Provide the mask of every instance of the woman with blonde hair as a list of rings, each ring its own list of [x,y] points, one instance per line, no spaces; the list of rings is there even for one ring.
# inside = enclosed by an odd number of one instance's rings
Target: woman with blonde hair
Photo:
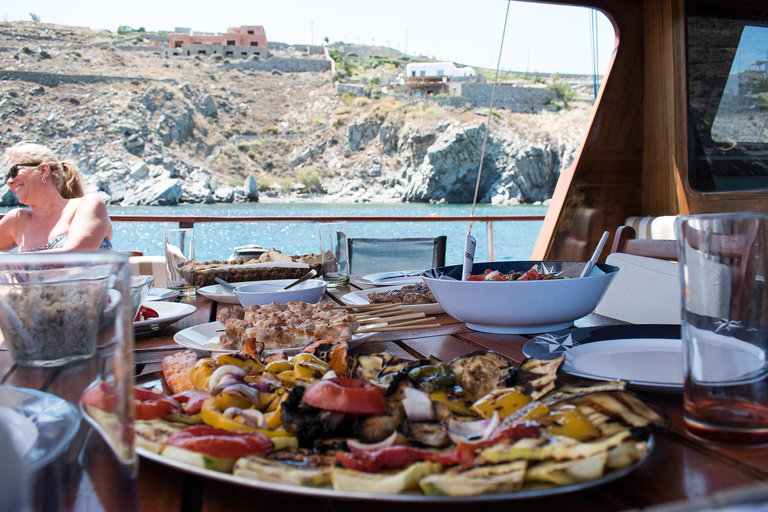
[[[112,226],[103,200],[96,194],[84,194],[80,179],[80,173],[73,164],[60,161],[49,148],[36,143],[22,142],[7,148],[5,152],[6,182],[21,203],[29,208],[15,208],[0,219],[0,251],[7,251],[17,247],[19,252],[49,250],[62,250],[111,249]]]

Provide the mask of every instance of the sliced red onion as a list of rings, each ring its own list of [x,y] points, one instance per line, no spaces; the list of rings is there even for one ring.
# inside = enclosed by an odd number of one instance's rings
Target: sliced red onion
[[[402,403],[405,410],[406,415],[410,421],[434,421],[435,418],[431,400],[428,394],[414,388],[405,388],[405,398]]]
[[[355,439],[347,439],[347,448],[352,452],[358,452],[375,450],[380,448],[392,446],[395,444],[399,433],[395,431],[385,439],[377,443],[362,443]]]
[[[493,271],[486,275],[484,279],[485,280],[489,281],[490,280],[494,280],[500,275],[502,275],[502,273],[498,271]]]
[[[497,411],[494,411],[493,418],[467,422],[461,422],[450,419],[447,422],[448,437],[456,444],[460,442],[468,444],[475,444],[484,441],[490,437],[490,436],[498,426],[500,421]]]
[[[266,429],[267,427],[266,421],[262,412],[256,409],[243,409],[240,414],[241,421],[247,426],[254,428]]]
[[[268,386],[271,385],[275,387],[281,387],[282,383],[279,379],[268,372],[261,373],[259,380],[259,386],[266,386],[265,391],[268,391]]]
[[[225,388],[220,392],[223,394],[239,395],[247,399],[252,403],[258,405],[259,401],[259,394],[257,390],[245,384],[234,384]]]
[[[244,377],[246,374],[245,370],[237,366],[233,365],[223,365],[216,369],[211,376],[209,380],[209,388],[211,392],[219,386],[219,382],[225,375],[232,374]]]
[[[337,374],[332,370],[330,370],[326,372],[321,379],[321,380],[325,380],[335,378],[337,377]]]
[[[224,374],[217,382],[215,387],[211,387],[210,391],[213,394],[218,394],[224,389],[232,385],[241,384],[245,382],[243,377],[239,375],[233,374]]]
[[[232,419],[238,415],[241,414],[242,411],[243,410],[237,407],[228,407],[228,408],[224,410],[222,414],[228,418]]]

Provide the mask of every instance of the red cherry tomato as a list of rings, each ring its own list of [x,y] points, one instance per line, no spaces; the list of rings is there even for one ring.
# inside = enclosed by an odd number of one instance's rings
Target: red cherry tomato
[[[229,431],[206,426],[193,426],[174,433],[167,439],[167,444],[199,453],[216,457],[238,457],[269,452],[273,448],[273,444],[266,436],[258,432]]]
[[[303,397],[304,402],[314,407],[341,412],[359,414],[382,414],[386,412],[386,404],[380,390],[372,384],[356,379],[338,377],[332,379],[320,380],[308,386],[305,390]]]
[[[150,420],[163,417],[174,412],[178,412],[182,409],[175,400],[163,394],[157,393],[140,388],[135,388],[134,393],[135,403],[136,419],[141,420]]]

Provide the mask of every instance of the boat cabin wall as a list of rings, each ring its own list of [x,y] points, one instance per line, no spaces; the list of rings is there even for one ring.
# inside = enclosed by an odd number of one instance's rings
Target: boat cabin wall
[[[572,0],[568,2],[546,2],[591,7],[602,11],[614,25],[616,40],[613,57],[597,97],[589,128],[572,166],[561,174],[531,259],[568,260],[586,260],[604,231],[614,232],[630,216],[655,216],[685,213],[752,210],[765,210],[768,203],[768,189],[737,192],[702,192],[693,190],[689,184],[689,139],[686,61],[686,6],[684,0]]]

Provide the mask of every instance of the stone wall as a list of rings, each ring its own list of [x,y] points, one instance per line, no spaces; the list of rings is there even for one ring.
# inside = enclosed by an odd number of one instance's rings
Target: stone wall
[[[324,55],[324,49],[322,45],[296,44],[290,44],[279,42],[274,42],[270,41],[268,44],[269,49],[274,51],[281,50],[293,49],[298,52],[311,55]]]
[[[91,83],[122,81],[160,81],[176,83],[175,79],[151,79],[140,77],[129,77],[98,75],[72,75],[24,71],[0,70],[0,80],[18,80],[36,83],[48,87],[55,87],[62,83],[72,84],[77,83]]]
[[[267,60],[261,61],[234,62],[221,65],[229,69],[243,69],[250,70],[290,72],[321,72],[330,71],[331,67],[331,61],[314,59],[294,59],[273,57]]]
[[[551,103],[558,99],[554,91],[544,88],[522,87],[498,86],[494,98],[494,106],[508,109],[514,112],[533,113],[543,110],[553,110],[557,109]],[[465,83],[453,83],[451,89],[461,97],[454,97],[442,98],[438,100],[441,104],[459,106],[469,103],[476,106],[489,107],[493,88],[493,84]]]

